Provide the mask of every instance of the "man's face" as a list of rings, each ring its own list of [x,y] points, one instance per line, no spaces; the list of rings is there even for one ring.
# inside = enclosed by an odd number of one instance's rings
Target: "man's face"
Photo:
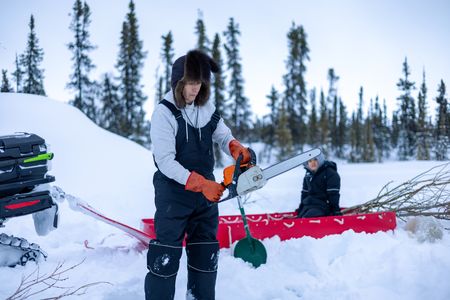
[[[317,171],[318,167],[319,167],[319,163],[318,163],[317,159],[314,158],[314,159],[309,160],[308,163],[308,168],[313,172]]]
[[[201,88],[202,83],[200,82],[202,81],[189,81],[184,85],[183,92],[183,96],[185,100],[186,104],[191,104],[196,98]]]

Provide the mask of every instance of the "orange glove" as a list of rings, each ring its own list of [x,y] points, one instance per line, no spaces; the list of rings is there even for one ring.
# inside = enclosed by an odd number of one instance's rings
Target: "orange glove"
[[[222,195],[225,188],[220,184],[214,181],[206,179],[201,175],[193,171],[192,171],[186,183],[185,188],[187,190],[195,192],[202,192],[205,197],[210,201],[215,202],[219,200]]]
[[[241,153],[243,156],[243,158],[241,162],[243,164],[250,162],[251,156],[251,155],[248,149],[241,145],[239,141],[235,140],[232,140],[229,144],[229,149],[232,156],[236,161]]]

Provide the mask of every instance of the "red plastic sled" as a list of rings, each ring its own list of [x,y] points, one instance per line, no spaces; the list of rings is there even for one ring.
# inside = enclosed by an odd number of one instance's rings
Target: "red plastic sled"
[[[282,213],[260,214],[247,215],[250,230],[253,237],[261,240],[267,238],[278,236],[281,240],[285,240],[307,236],[317,238],[321,238],[328,235],[339,234],[347,230],[352,230],[356,232],[374,233],[380,231],[388,231],[396,228],[396,216],[394,212],[386,212],[337,216],[333,216],[314,218],[295,218],[295,212]],[[242,219],[240,215],[234,215],[232,216],[220,216],[217,238],[221,248],[228,248],[235,242],[245,237]],[[154,226],[154,219],[143,219],[142,222],[144,232],[153,238],[155,237]]]

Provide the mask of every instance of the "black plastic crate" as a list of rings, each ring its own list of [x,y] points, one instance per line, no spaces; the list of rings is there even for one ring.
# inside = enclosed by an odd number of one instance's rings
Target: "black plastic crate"
[[[13,182],[0,184],[0,198],[9,196],[20,193],[27,193],[33,190],[37,185],[49,183],[55,181],[55,176],[46,175],[45,177],[31,178],[24,180],[17,181]]]
[[[33,213],[49,208],[53,205],[53,200],[51,196],[49,191],[39,191],[41,192],[36,192],[24,194],[19,194],[0,198],[0,218],[3,219],[25,215]]]
[[[0,160],[0,184],[8,183],[15,181],[21,181],[34,178],[41,178],[45,176],[49,169],[47,160],[33,161],[27,162],[27,159],[12,159],[8,160]]]
[[[21,158],[30,156],[34,156],[48,152],[47,151],[47,147],[44,139],[39,136],[35,134],[29,133],[17,133],[12,135],[0,136],[0,160],[4,160]]]

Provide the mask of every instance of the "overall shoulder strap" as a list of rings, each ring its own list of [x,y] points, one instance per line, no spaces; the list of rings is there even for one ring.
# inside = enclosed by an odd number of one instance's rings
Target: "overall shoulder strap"
[[[213,125],[213,130],[215,130],[219,121],[221,117],[217,109],[216,109],[212,116],[211,115],[211,120],[210,120],[212,127]]]
[[[164,99],[158,103],[165,105],[172,113],[177,120],[182,117],[181,111],[176,108],[175,105],[168,101]]]

